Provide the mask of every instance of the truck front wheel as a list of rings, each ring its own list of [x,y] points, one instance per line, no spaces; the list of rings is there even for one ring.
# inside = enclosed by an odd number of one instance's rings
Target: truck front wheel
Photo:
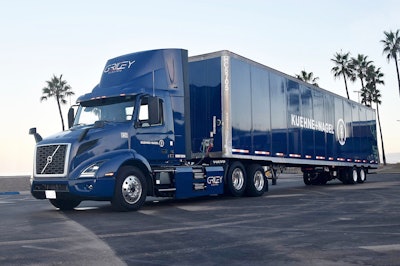
[[[49,199],[50,203],[55,207],[58,208],[63,211],[71,210],[78,206],[81,202],[80,200],[75,200],[57,199]]]
[[[246,187],[246,173],[243,164],[239,162],[233,162],[229,167],[226,179],[227,187],[228,192],[233,196],[238,197],[242,196],[244,194]]]
[[[113,208],[118,211],[130,211],[137,210],[145,203],[147,188],[147,184],[144,175],[138,168],[129,166],[125,166],[120,169],[117,175],[115,189],[113,198],[111,201]]]

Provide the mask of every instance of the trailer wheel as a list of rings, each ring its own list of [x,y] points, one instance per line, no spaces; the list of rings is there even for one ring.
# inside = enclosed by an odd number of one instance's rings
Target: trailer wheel
[[[348,171],[349,172],[347,176],[347,184],[356,184],[358,180],[358,171],[356,167],[352,167],[354,168],[349,168]]]
[[[243,164],[239,162],[234,162],[229,167],[229,168],[226,179],[227,186],[227,190],[232,196],[239,197],[243,195],[245,191],[246,187],[246,172],[245,172]]]
[[[118,173],[116,180],[114,195],[111,201],[113,208],[118,211],[132,211],[137,210],[145,203],[147,188],[147,184],[144,175],[138,168],[129,166],[123,166]]]
[[[50,203],[55,207],[61,209],[59,210],[65,211],[72,210],[80,204],[82,202],[79,200],[75,200],[57,199],[49,199]]]
[[[366,180],[366,169],[365,171],[364,167],[360,167],[362,168],[359,168],[358,173],[358,177],[357,182],[360,183],[364,183]]]
[[[264,172],[264,170],[260,165],[254,164],[250,165],[247,169],[247,176],[246,193],[248,196],[255,197],[262,196],[266,190],[268,186],[268,182]]]

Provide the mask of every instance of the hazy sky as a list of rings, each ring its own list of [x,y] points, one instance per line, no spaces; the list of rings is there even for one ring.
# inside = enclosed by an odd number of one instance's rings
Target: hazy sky
[[[226,49],[294,76],[302,70],[311,71],[319,78],[319,86],[345,97],[344,80],[334,80],[331,71],[333,54],[342,50],[355,56],[359,53],[367,55],[377,67],[381,67],[385,77],[386,86],[380,88],[382,95],[381,115],[386,152],[389,161],[399,161],[389,153],[400,153],[399,133],[400,129],[399,97],[394,62],[388,63],[383,55],[380,40],[384,38],[383,31],[400,29],[400,1],[368,1],[346,0],[328,1],[318,0],[240,1],[228,0],[190,1],[186,0],[152,1],[100,1],[49,1],[10,1],[0,0],[0,116],[1,120],[0,141],[0,174],[31,173],[35,142],[32,136],[28,135],[28,129],[35,126],[44,138],[61,130],[61,126],[55,99],[40,103],[41,91],[53,74],[63,75],[78,96],[91,90],[99,81],[101,73],[107,59],[132,52],[161,48],[185,48],[191,56]],[[352,92],[360,89],[361,85],[357,82],[350,85],[350,97],[357,102],[357,93]],[[65,116],[69,106],[64,107]],[[74,103],[77,97],[72,97]]]

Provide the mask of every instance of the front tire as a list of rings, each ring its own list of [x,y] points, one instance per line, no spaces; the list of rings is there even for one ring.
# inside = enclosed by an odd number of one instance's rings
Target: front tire
[[[245,169],[242,163],[237,161],[238,162],[233,162],[229,167],[228,172],[226,177],[227,189],[230,195],[237,197],[241,197],[244,193],[246,188],[246,181],[247,179]]]
[[[80,204],[82,202],[79,200],[75,200],[57,199],[49,199],[50,203],[55,207],[61,209],[59,210],[65,211],[72,210]]]
[[[147,191],[147,185],[144,174],[136,167],[127,166],[123,166],[118,173],[116,180],[114,195],[111,203],[114,209],[118,211],[134,211],[139,209],[145,202]]]

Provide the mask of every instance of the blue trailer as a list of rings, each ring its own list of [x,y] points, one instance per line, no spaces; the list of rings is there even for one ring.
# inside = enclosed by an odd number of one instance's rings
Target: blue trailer
[[[102,74],[100,82],[92,91],[78,98],[76,109],[71,108],[69,114],[69,129],[43,140],[34,127],[29,132],[35,136],[36,143],[31,192],[36,199],[48,199],[56,207],[64,210],[76,208],[83,200],[110,200],[115,210],[137,210],[143,205],[147,196],[185,198],[228,193],[234,196],[262,196],[268,189],[268,181],[265,172],[280,166],[294,166],[302,168],[305,185],[322,184],[337,177],[345,184],[364,183],[369,168],[377,168],[378,159],[375,112],[371,109],[228,51],[222,51],[188,58],[186,49],[160,49],[129,54],[108,60]]]

